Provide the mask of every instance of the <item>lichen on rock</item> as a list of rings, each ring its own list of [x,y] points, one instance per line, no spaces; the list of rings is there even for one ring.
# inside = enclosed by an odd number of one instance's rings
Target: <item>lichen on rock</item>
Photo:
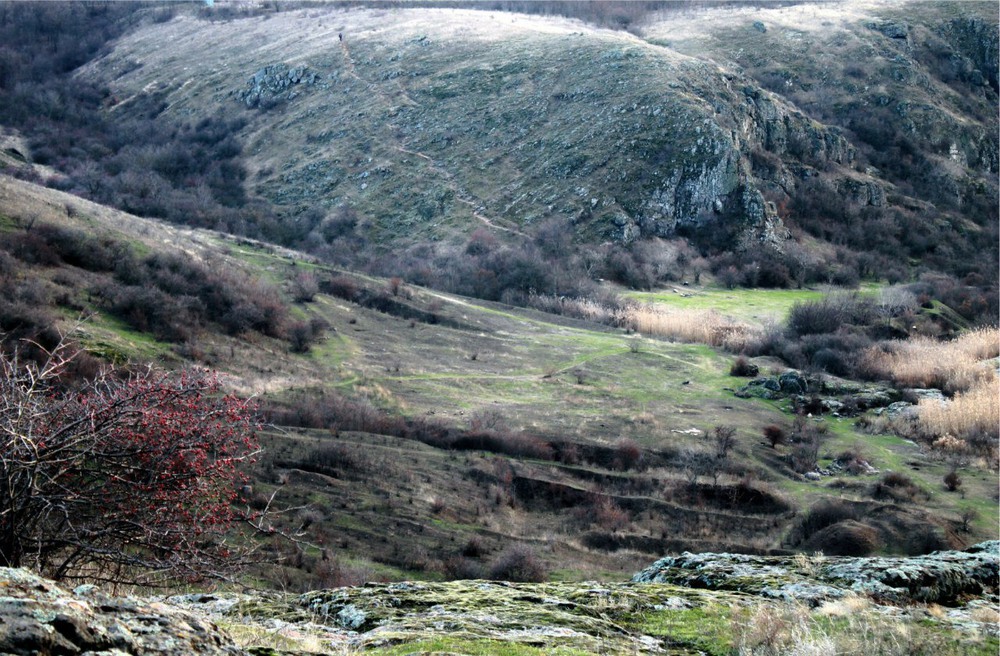
[[[41,654],[91,654],[187,656],[236,655],[243,653],[216,625],[201,616],[162,603],[108,596],[92,586],[80,586],[73,593],[24,569],[0,568],[0,654],[19,656],[35,656]]]

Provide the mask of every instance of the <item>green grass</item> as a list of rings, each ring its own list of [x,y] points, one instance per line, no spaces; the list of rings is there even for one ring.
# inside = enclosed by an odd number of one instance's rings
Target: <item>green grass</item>
[[[16,219],[5,214],[0,214],[0,232],[10,232],[20,228],[20,222]]]
[[[654,611],[643,616],[637,627],[638,632],[663,639],[669,646],[689,649],[712,656],[723,656],[733,653],[733,634],[732,613],[729,609],[720,607],[699,607],[690,609],[666,610]]]
[[[793,289],[777,289],[743,288],[727,289],[716,287],[677,287],[670,289],[647,292],[627,291],[626,296],[643,302],[662,305],[670,308],[694,310],[714,310],[724,315],[751,322],[759,322],[769,319],[784,320],[795,303],[819,300],[834,290],[825,288]],[[860,293],[875,293],[882,287],[882,283],[864,283],[860,289]]]
[[[381,656],[404,656],[418,654],[460,654],[468,656],[588,656],[594,652],[573,648],[552,646],[538,647],[512,642],[496,640],[442,637],[414,642],[406,642],[388,647],[383,647],[365,651],[365,653]]]
[[[80,328],[80,332],[76,335],[84,349],[98,357],[104,358],[116,364],[150,361],[166,358],[172,359],[171,345],[157,340],[150,334],[137,331],[122,320],[104,313],[96,312]]]
[[[797,290],[773,289],[727,289],[707,287],[677,287],[677,291],[627,292],[627,296],[646,303],[660,304],[671,308],[697,310],[714,310],[724,315],[745,320],[784,319],[795,303],[820,299],[825,295],[825,291],[811,289]]]

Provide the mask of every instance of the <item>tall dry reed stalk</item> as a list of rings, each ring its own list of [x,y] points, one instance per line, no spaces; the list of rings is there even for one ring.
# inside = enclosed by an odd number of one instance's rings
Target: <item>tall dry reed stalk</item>
[[[700,343],[722,348],[734,352],[741,352],[752,342],[761,338],[762,329],[745,323],[735,321],[712,310],[675,309],[658,307],[646,304],[624,309],[621,322],[640,333],[647,335],[672,338],[683,342]]]
[[[879,345],[868,349],[863,355],[863,367],[873,374],[887,378],[905,387],[934,387],[953,393],[967,391],[996,378],[994,367],[984,364],[983,360],[996,357],[1000,351],[1000,331],[995,326],[971,331],[950,342],[943,342],[925,337],[916,337],[909,340]]]
[[[921,400],[917,408],[919,420],[925,432],[933,436],[942,437],[949,436],[961,439],[973,438],[977,439],[990,438],[994,441],[1000,438],[1000,379],[995,376],[990,380],[982,381],[967,391],[955,395],[953,399],[944,402],[928,399]]]

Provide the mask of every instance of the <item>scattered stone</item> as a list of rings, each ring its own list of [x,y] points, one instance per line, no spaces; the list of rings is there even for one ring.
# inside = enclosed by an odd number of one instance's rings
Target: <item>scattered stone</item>
[[[892,39],[904,39],[908,38],[909,29],[907,24],[902,22],[885,21],[879,22],[869,22],[867,25],[868,28],[879,32]]]

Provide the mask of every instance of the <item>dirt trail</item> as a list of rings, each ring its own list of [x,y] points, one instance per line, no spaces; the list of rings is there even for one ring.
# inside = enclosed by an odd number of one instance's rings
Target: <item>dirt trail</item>
[[[503,231],[523,237],[529,236],[516,228],[499,225],[489,218],[476,210],[481,204],[462,193],[452,174],[448,171],[438,166],[434,159],[424,153],[406,148],[404,143],[398,140],[394,148],[403,153],[418,157],[430,163],[429,168],[445,180],[447,187],[453,191],[457,201],[471,207],[473,217],[492,229]],[[395,106],[394,99],[385,94],[376,84],[370,83],[361,77],[357,72],[347,41],[341,38],[340,45],[348,75],[366,85],[389,110]],[[400,95],[406,103],[412,106],[421,106],[411,98],[398,80],[396,82]]]

